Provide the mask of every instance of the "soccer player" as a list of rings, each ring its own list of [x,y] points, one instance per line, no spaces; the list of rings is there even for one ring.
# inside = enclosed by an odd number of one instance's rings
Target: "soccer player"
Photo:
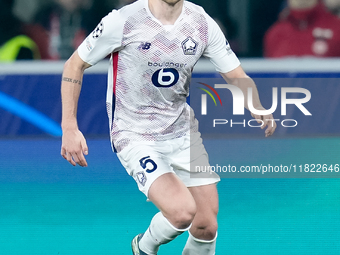
[[[186,102],[189,91],[190,78],[194,66],[202,55],[208,57],[228,83],[239,86],[246,96],[248,87],[253,87],[253,104],[256,109],[263,109],[254,83],[245,73],[218,26],[205,12],[202,8],[189,2],[181,0],[140,0],[132,4],[111,12],[100,23],[65,64],[62,81],[62,125],[63,133],[61,155],[73,165],[88,166],[84,156],[88,154],[88,148],[84,137],[77,127],[77,106],[84,70],[111,54],[111,58],[108,78],[107,103],[112,147],[126,170],[135,180],[139,188],[161,211],[152,218],[149,228],[142,234],[137,235],[132,241],[133,255],[157,254],[159,246],[169,242],[189,229],[189,237],[183,251],[184,255],[209,255],[215,254],[217,231],[218,196],[216,184],[220,180],[218,175],[212,175],[207,178],[195,178],[197,173],[190,172],[190,165],[208,165],[208,158],[198,131],[198,124],[190,107]],[[266,136],[272,135],[277,125],[271,123],[272,115],[260,116],[252,115],[264,122]],[[190,150],[196,152],[190,157]]]

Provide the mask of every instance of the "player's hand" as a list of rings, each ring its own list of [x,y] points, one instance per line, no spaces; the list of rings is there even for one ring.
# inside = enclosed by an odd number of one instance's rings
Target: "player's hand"
[[[62,157],[68,161],[68,162],[74,166],[79,165],[83,167],[89,166],[88,165],[86,161],[85,156],[86,155],[88,155],[88,149],[85,138],[84,137],[82,133],[77,129],[73,130],[63,130],[62,142],[61,153]]]
[[[269,137],[270,136],[274,133],[277,126],[272,114],[268,115],[258,115],[251,113],[252,117],[257,120],[257,121],[260,125],[262,123],[261,120],[263,121],[263,126],[262,124],[261,129],[265,129],[267,126],[267,128],[265,131],[265,137]]]

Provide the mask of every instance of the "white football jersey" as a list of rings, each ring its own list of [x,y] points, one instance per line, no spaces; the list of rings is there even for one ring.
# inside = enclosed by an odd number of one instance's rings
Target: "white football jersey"
[[[208,57],[215,66],[218,72],[226,73],[241,65],[238,59],[234,54],[220,29],[214,20],[206,14],[202,8],[185,0],[181,14],[174,25],[164,25],[153,16],[148,7],[148,0],[140,0],[118,10],[114,10],[103,19],[97,27],[78,48],[78,53],[82,60],[93,65],[111,53],[111,58],[108,78],[107,101],[107,109],[110,122],[110,133],[113,146],[118,152],[135,142],[148,141],[161,141],[180,137],[192,132],[198,132],[198,123],[191,108],[186,102],[189,92],[190,79],[194,66],[202,55]]]

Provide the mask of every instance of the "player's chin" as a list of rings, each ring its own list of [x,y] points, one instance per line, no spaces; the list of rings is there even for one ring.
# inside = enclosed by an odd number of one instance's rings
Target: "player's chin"
[[[169,5],[173,6],[180,2],[184,1],[182,0],[161,0],[163,1]]]

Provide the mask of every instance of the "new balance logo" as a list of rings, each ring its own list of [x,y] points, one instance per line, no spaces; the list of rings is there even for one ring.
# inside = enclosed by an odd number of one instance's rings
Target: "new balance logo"
[[[151,43],[145,42],[146,43],[142,42],[139,46],[138,49],[141,50],[149,50],[151,46]]]

